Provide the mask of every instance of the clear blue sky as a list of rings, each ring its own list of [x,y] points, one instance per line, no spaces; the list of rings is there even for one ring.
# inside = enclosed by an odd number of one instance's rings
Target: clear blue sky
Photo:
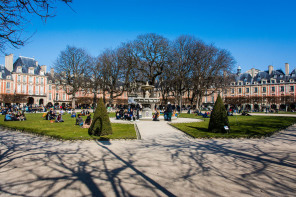
[[[72,9],[60,3],[55,11],[56,17],[50,19],[44,24],[36,15],[26,29],[28,35],[35,33],[27,45],[18,50],[7,49],[7,53],[15,53],[15,59],[20,55],[34,58],[41,64],[46,64],[50,69],[61,50],[65,49],[67,44],[84,48],[92,55],[96,56],[106,48],[114,48],[122,42],[135,39],[137,35],[147,33],[156,33],[164,36],[172,40],[182,34],[194,35],[207,43],[214,43],[217,47],[229,50],[244,72],[252,67],[267,71],[268,65],[273,65],[275,69],[283,69],[286,62],[290,64],[290,71],[296,67],[296,0],[290,0],[192,0],[110,0],[73,0]],[[4,64],[4,56],[0,55],[0,64]]]

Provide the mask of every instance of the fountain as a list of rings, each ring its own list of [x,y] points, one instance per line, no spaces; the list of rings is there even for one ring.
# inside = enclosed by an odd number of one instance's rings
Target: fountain
[[[150,120],[152,119],[152,115],[153,111],[155,108],[155,104],[160,102],[160,100],[159,98],[155,98],[152,94],[152,96],[150,99],[151,93],[148,91],[150,91],[155,87],[153,86],[148,84],[148,82],[147,81],[146,85],[142,85],[141,88],[141,89],[143,92],[143,97],[139,96],[135,98],[134,99],[135,102],[141,104],[143,108],[142,111],[142,118],[139,119],[144,120]]]

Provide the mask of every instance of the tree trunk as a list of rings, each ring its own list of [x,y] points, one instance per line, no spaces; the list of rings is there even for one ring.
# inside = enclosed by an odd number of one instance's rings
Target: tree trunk
[[[74,95],[72,97],[72,109],[75,109],[75,103],[76,99]]]

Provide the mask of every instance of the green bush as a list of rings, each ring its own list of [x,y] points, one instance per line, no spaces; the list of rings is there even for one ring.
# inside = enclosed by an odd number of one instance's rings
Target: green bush
[[[112,134],[112,129],[109,117],[105,106],[102,98],[101,97],[98,101],[96,111],[95,109],[93,120],[91,125],[88,131],[89,135],[101,136],[108,135]]]
[[[219,94],[218,97],[216,101],[210,117],[210,119],[208,129],[209,132],[217,133],[221,133],[226,132],[224,128],[224,126],[228,126],[229,130],[230,129],[229,124],[227,113],[223,102]]]

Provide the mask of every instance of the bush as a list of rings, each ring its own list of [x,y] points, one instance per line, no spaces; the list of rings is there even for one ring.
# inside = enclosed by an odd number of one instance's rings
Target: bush
[[[96,111],[95,109],[93,120],[91,125],[88,131],[89,135],[101,136],[108,135],[112,134],[112,129],[109,117],[105,106],[102,98],[101,97],[98,101]]]
[[[208,129],[209,132],[218,133],[222,133],[227,131],[224,128],[224,126],[228,126],[229,130],[230,129],[229,124],[227,113],[223,102],[219,94],[218,97],[216,101],[210,117],[210,119]]]

